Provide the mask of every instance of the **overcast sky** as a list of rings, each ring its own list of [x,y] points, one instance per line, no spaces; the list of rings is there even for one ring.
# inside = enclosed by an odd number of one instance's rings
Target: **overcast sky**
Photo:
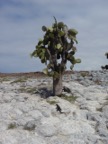
[[[42,25],[51,26],[54,21],[53,16],[55,16],[58,21],[62,21],[67,24],[69,28],[73,28],[77,29],[79,33],[78,32],[77,38],[78,40],[76,57],[81,59],[83,63],[75,65],[74,70],[100,70],[102,65],[108,64],[108,60],[105,56],[105,52],[108,52],[108,0],[0,0],[0,72],[21,72],[40,71],[46,66],[40,62],[39,59],[34,58],[30,58],[30,53],[34,50],[39,38],[42,38],[44,34],[41,29]],[[69,62],[68,65],[69,68]]]

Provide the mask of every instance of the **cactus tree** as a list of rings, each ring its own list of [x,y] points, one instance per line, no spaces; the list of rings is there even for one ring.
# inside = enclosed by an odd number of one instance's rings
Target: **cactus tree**
[[[46,64],[47,67],[43,70],[44,73],[49,76],[53,77],[53,93],[54,95],[58,95],[61,94],[62,90],[62,78],[63,74],[66,69],[67,60],[68,62],[69,60],[71,64],[70,69],[73,69],[73,67],[76,63],[80,63],[82,61],[79,59],[75,59],[74,54],[75,56],[76,50],[76,46],[75,48],[74,43],[78,43],[76,37],[76,36],[78,32],[74,29],[70,29],[62,22],[57,22],[56,18],[54,17],[55,22],[53,23],[51,27],[42,26],[42,29],[44,32],[45,33],[43,39],[41,39],[39,40],[37,46],[36,44],[36,48],[31,55],[31,56],[38,57],[40,58],[41,62]]]

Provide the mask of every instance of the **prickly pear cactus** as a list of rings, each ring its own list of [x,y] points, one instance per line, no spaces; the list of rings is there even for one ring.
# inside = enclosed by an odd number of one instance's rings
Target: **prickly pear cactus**
[[[43,72],[49,76],[52,76],[55,80],[59,79],[60,75],[64,74],[63,73],[66,69],[66,65],[67,61],[70,61],[71,64],[70,69],[72,70],[74,66],[76,63],[80,63],[81,61],[80,59],[76,59],[75,56],[75,54],[77,50],[73,43],[75,43],[77,44],[78,42],[76,38],[77,33],[78,34],[77,30],[73,29],[69,29],[67,25],[62,22],[57,22],[56,18],[54,17],[55,22],[53,23],[51,27],[42,26],[42,30],[44,33],[43,39],[41,39],[39,40],[37,46],[36,44],[36,48],[31,55],[31,56],[35,57],[39,57],[42,63],[45,63],[46,67],[43,71]]]
[[[40,58],[41,62],[46,64],[47,68],[46,68],[42,71],[49,76],[51,76],[58,77],[60,72],[64,72],[66,69],[66,65],[67,61],[70,61],[71,63],[70,69],[73,69],[73,67],[76,63],[80,63],[82,61],[79,59],[75,59],[74,54],[75,56],[76,51],[76,47],[74,47],[74,43],[78,43],[77,39],[76,38],[77,32],[78,34],[77,30],[73,29],[69,29],[63,22],[57,22],[57,21],[54,16],[55,22],[51,27],[42,26],[42,29],[45,34],[44,35],[43,39],[40,39],[37,45],[36,44],[36,48],[31,55],[31,56],[38,57]]]

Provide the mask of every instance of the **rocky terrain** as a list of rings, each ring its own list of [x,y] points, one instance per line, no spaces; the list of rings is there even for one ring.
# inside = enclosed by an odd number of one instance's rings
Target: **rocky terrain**
[[[52,96],[52,79],[39,74],[38,75],[31,73],[33,74],[0,74],[0,144],[108,144],[108,73],[107,69],[102,71],[86,71],[69,73],[65,73],[63,77],[63,82],[64,90],[61,96]],[[62,113],[56,110],[56,103],[61,107]]]

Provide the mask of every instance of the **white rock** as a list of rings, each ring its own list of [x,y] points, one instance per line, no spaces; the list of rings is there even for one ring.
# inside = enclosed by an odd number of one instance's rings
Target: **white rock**
[[[51,87],[52,83],[52,79],[39,79],[29,78],[26,82],[20,83],[10,83],[16,79],[10,79],[10,81],[0,83],[0,143],[3,144],[52,144],[83,144],[87,143],[92,144],[102,144],[100,143],[108,144],[108,125],[107,121],[108,117],[108,108],[107,104],[108,98],[108,71],[90,71],[87,76],[83,76],[79,73],[75,73],[72,77],[73,81],[71,81],[71,77],[70,75],[68,81],[64,80],[63,85],[67,87],[71,90],[70,94],[76,96],[77,98],[75,102],[71,103],[68,101],[59,97],[52,97],[45,99],[40,98],[39,94],[22,93],[18,90],[23,87],[27,88],[28,87],[36,87],[36,89],[40,87]],[[56,102],[60,105],[63,113],[61,114],[56,111]],[[51,105],[48,101],[55,101],[55,105]]]

